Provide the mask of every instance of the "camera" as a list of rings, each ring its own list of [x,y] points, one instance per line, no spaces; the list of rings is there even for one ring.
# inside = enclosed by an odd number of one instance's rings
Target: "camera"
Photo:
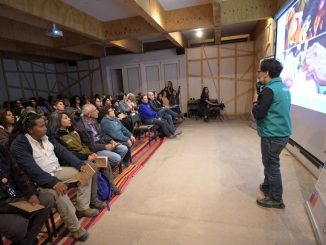
[[[256,91],[258,95],[261,93],[264,88],[264,84],[262,84],[259,80],[256,84]]]

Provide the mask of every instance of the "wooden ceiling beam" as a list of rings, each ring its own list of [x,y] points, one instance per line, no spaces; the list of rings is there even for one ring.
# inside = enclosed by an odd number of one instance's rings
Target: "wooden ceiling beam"
[[[166,34],[166,38],[172,42],[175,46],[182,47],[186,47],[187,45],[187,43],[181,32],[173,32]]]
[[[105,51],[104,47],[99,45],[94,44],[91,44],[87,45],[83,45],[70,47],[62,48],[60,49],[63,50],[79,54],[97,58],[104,57],[105,55]]]
[[[103,24],[103,28],[105,40],[110,41],[133,38],[150,34],[158,33],[158,31],[143,18],[139,16],[134,16],[136,17],[133,17],[122,19],[105,22]]]
[[[247,1],[241,0],[223,1],[215,0],[220,3],[221,9],[221,25],[225,25],[244,22],[255,21],[268,18],[274,16],[277,11],[277,5],[275,0],[263,0],[265,1],[257,0],[245,0]]]
[[[206,4],[200,5],[179,9],[168,11],[165,12],[165,28],[167,32],[173,32],[201,28],[209,28],[213,27],[213,19],[212,4]]]
[[[66,51],[50,49],[46,49],[48,50],[38,50],[29,52],[25,52],[28,54],[35,55],[43,57],[49,57],[62,60],[75,61],[85,59],[91,58],[90,57],[73,53],[71,53]]]
[[[184,47],[186,46],[181,46],[186,44],[187,43],[183,40],[182,33],[170,33],[166,31],[166,26],[165,28],[166,20],[166,13],[158,1],[158,0],[145,1],[141,0],[130,0],[126,2],[143,18],[152,26],[159,32],[164,34],[169,40],[177,46],[180,47]]]
[[[52,0],[48,1],[40,0],[0,0],[0,5],[6,6],[25,14],[39,18],[59,25],[67,29],[97,40],[104,40],[104,35],[102,27],[102,22],[67,4],[62,1],[58,0]]]
[[[141,53],[142,51],[142,43],[136,39],[123,39],[121,40],[112,41],[109,43],[111,43],[115,46],[122,49],[126,50],[130,52],[137,53]]]
[[[220,4],[217,0],[213,0],[212,6],[214,29],[214,41],[216,45],[221,44],[221,8]]]
[[[16,41],[39,45],[47,47],[53,47],[53,42],[51,38],[47,36],[46,35],[45,31],[39,28],[35,27],[19,22],[1,17],[0,18],[0,38],[3,39],[11,40]]]

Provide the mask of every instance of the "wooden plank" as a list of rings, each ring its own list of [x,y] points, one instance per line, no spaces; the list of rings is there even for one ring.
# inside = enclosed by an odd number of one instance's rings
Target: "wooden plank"
[[[203,4],[205,5],[200,5],[179,9],[167,11],[165,13],[165,23],[164,27],[167,32],[173,32],[192,29],[201,28],[213,28],[213,19],[212,4]]]

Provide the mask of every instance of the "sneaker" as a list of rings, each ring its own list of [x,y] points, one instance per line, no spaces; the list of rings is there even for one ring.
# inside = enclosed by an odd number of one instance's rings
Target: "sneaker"
[[[175,139],[176,137],[176,135],[171,135],[166,137],[169,139]]]
[[[260,206],[268,208],[273,208],[284,209],[285,207],[285,206],[282,200],[278,201],[274,200],[269,197],[264,197],[266,198],[258,199],[256,201],[259,206]]]
[[[121,190],[116,186],[114,185],[112,188],[112,192],[116,195],[120,195],[121,194]]]
[[[90,208],[95,209],[101,210],[105,208],[106,208],[106,203],[99,200],[96,200],[96,202],[90,204]]]
[[[269,188],[264,187],[264,186],[263,182],[262,184],[260,184],[259,188],[261,192],[265,193],[263,194],[265,195],[269,195]]]
[[[82,211],[77,211],[77,216],[78,218],[85,217],[94,217],[98,215],[99,214],[99,210],[90,208],[87,209]]]
[[[173,134],[176,136],[182,134],[182,133],[181,129],[180,131],[177,131]]]
[[[88,236],[88,232],[82,227],[80,227],[77,231],[73,232],[72,233],[72,234],[77,241],[81,241],[82,242],[87,240]]]

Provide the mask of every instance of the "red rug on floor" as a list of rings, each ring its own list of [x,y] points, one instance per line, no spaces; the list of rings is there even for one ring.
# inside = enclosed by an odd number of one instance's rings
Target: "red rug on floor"
[[[123,192],[132,179],[143,167],[146,162],[155,151],[162,144],[164,140],[157,138],[157,141],[153,140],[148,144],[148,137],[144,137],[139,140],[138,139],[132,149],[132,164],[128,168],[124,169],[122,173],[115,178],[115,182],[122,192],[123,196]],[[74,244],[76,241],[71,235],[69,231],[63,226],[63,222],[58,213],[54,214],[55,225],[58,230],[57,236],[53,238],[53,244],[58,244],[63,245]],[[84,217],[79,220],[82,226],[86,229],[88,229],[94,225],[108,210],[104,209],[97,217],[92,218]],[[49,237],[44,226],[39,236],[39,244],[42,244]],[[76,197],[76,188],[71,188],[68,193],[69,197],[74,201]],[[119,196],[115,196],[109,201],[108,205],[111,207],[115,201],[119,198],[120,194]],[[6,245],[10,244],[9,240],[5,240],[4,243]]]

